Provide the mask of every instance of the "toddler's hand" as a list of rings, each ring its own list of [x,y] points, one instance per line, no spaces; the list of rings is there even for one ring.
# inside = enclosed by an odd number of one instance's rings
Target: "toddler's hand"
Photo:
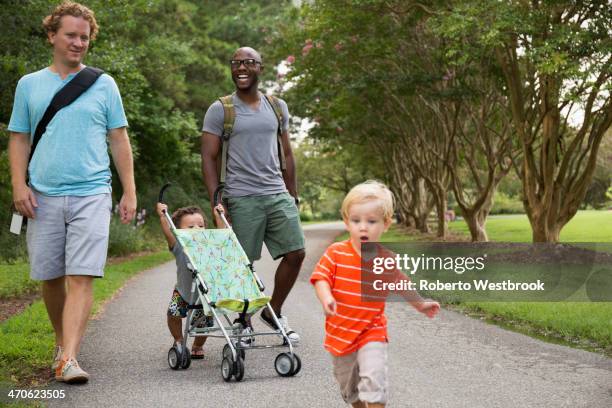
[[[330,295],[330,296],[325,299],[321,302],[323,307],[324,312],[327,317],[332,316],[336,314],[337,305],[336,301],[334,297]]]
[[[222,204],[219,203],[214,207],[215,211],[215,213],[225,213],[225,210]]]
[[[424,301],[417,303],[416,308],[418,311],[426,315],[427,317],[432,318],[439,312],[440,308],[440,306],[438,302],[432,301]]]
[[[224,224],[220,214],[224,214],[229,223],[229,219],[227,217],[227,213],[225,209],[221,203],[220,203],[215,206],[213,210],[213,214],[215,219],[215,223],[218,229],[219,228],[225,228],[225,224]]]
[[[156,210],[157,212],[160,217],[164,217],[163,213],[164,209],[167,213],[168,207],[166,204],[160,203],[158,202],[156,206]]]

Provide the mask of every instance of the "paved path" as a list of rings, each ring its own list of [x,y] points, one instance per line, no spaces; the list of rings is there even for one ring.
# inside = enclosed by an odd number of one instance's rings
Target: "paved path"
[[[166,307],[175,278],[173,262],[145,272],[130,282],[108,306],[100,318],[90,322],[81,352],[80,362],[93,376],[88,384],[80,386],[52,385],[66,391],[66,400],[52,402],[50,406],[91,407],[246,407],[252,408],[293,407],[344,407],[332,377],[329,357],[322,348],[323,332],[323,316],[308,280],[309,273],[327,245],[342,228],[337,224],[306,226],[307,254],[302,273],[288,300],[285,312],[293,328],[301,333],[303,341],[298,350],[303,362],[303,370],[295,378],[279,378],[274,371],[273,360],[278,351],[258,350],[247,353],[245,379],[240,383],[224,383],[220,374],[220,356],[223,343],[216,338],[208,342],[206,359],[194,361],[188,370],[173,371],[167,366],[166,355],[172,342],[165,323]],[[389,364],[391,407],[556,407],[612,407],[612,360],[596,354],[547,343],[444,310],[434,321],[419,315],[406,304],[393,303],[388,305],[390,335]],[[265,283],[271,286],[276,263],[267,255],[255,265]],[[253,324],[261,326],[257,318]]]

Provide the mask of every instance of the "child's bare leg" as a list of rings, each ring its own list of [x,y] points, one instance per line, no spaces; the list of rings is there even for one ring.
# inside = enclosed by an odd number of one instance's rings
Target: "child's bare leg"
[[[375,403],[365,403],[367,404],[363,406],[365,407],[370,408],[384,408],[385,406],[385,404]]]
[[[352,408],[366,408],[366,403],[365,403],[361,401],[357,401],[357,402],[351,404],[352,406]]]
[[[196,348],[202,348],[207,339],[207,337],[203,336],[201,337],[195,337],[193,344],[193,347]]]
[[[167,322],[170,332],[174,339],[176,343],[181,343],[183,339],[182,330],[182,321],[180,317],[168,315],[167,318]]]

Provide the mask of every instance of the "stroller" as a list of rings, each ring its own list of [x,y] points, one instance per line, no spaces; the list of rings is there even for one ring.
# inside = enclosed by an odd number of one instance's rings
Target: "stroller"
[[[231,381],[232,377],[237,381],[241,381],[244,377],[246,350],[281,347],[288,348],[288,352],[278,354],[273,364],[278,375],[285,377],[293,376],[301,370],[301,360],[295,352],[292,344],[269,303],[270,297],[263,294],[264,286],[247,257],[222,211],[219,214],[227,229],[177,229],[169,214],[165,212],[167,222],[189,261],[188,266],[193,278],[184,334],[182,343],[173,346],[168,353],[168,363],[171,369],[187,369],[191,363],[190,351],[187,347],[187,337],[205,336],[225,339],[226,343],[222,352],[221,372],[224,381]],[[248,315],[252,314],[265,306],[280,330],[243,334],[243,330],[247,325]],[[255,345],[240,340],[246,337],[253,338],[255,336],[274,336],[279,340],[279,344]],[[159,202],[163,202],[163,196],[170,183],[166,183],[159,192]],[[214,194],[215,207],[217,205],[222,186]],[[199,317],[195,319],[195,310],[203,310]],[[229,316],[237,313],[237,317],[232,321]]]

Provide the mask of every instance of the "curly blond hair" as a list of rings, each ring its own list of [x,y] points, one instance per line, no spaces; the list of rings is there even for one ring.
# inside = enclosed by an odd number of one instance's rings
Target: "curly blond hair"
[[[344,199],[341,208],[341,213],[343,220],[347,221],[351,205],[374,201],[378,203],[382,212],[385,222],[391,222],[394,212],[394,200],[393,195],[386,185],[376,180],[369,180],[353,187]]]
[[[85,6],[71,1],[64,1],[54,9],[52,13],[43,19],[43,27],[47,33],[55,33],[59,30],[61,23],[61,18],[67,15],[75,17],[81,17],[89,23],[90,27],[90,40],[94,40],[96,38],[99,28],[93,11]]]

